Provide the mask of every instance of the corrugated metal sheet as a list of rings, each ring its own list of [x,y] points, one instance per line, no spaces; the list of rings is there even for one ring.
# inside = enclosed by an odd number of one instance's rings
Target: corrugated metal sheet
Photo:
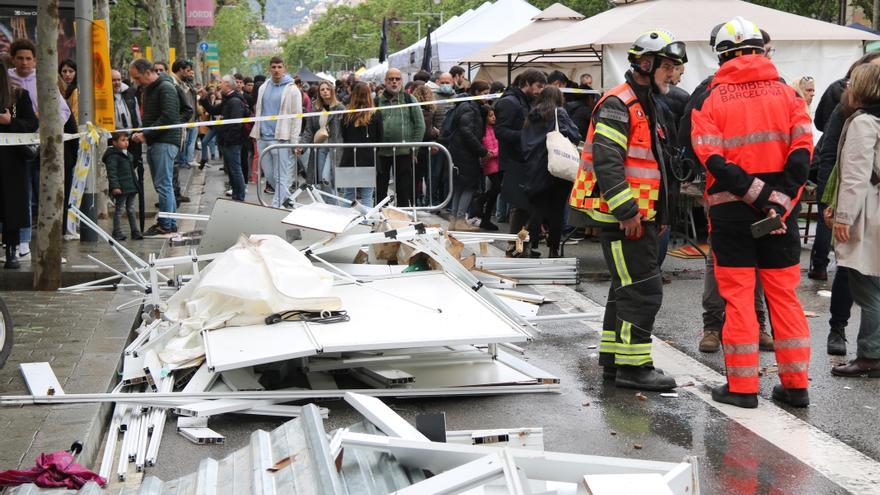
[[[219,461],[210,458],[202,459],[198,471],[177,479],[165,482],[155,477],[147,476],[139,487],[126,489],[102,491],[96,484],[90,483],[78,491],[39,488],[34,485],[23,485],[10,491],[10,495],[93,495],[115,493],[122,495],[214,495],[235,494],[276,495],[286,494],[325,495],[358,495],[387,494],[425,479],[422,471],[402,467],[391,454],[358,449],[346,449],[343,453],[341,470],[337,471],[319,409],[311,404],[303,407],[301,417],[291,420],[270,433],[262,430],[253,431],[249,444]],[[354,426],[349,431],[382,435],[376,427],[364,421]]]

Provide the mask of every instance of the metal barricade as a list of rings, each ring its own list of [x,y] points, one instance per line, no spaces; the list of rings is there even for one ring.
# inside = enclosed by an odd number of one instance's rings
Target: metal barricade
[[[305,143],[301,144],[283,143],[273,144],[258,152],[256,190],[258,201],[265,206],[271,206],[272,196],[264,190],[268,180],[264,173],[264,159],[271,151],[279,149],[289,149],[293,179],[291,187],[292,192],[306,184],[316,186],[317,192],[335,196],[339,199],[339,190],[346,188],[376,188],[377,174],[377,166],[357,166],[358,149],[372,154],[372,163],[379,165],[378,150],[390,148],[395,151],[399,148],[411,149],[410,153],[415,156],[417,149],[427,149],[427,170],[424,195],[427,199],[428,205],[415,205],[417,185],[416,168],[418,164],[412,161],[411,182],[413,205],[396,205],[396,201],[399,185],[395,180],[398,155],[394,154],[392,160],[392,168],[389,172],[395,194],[393,204],[399,208],[414,211],[438,211],[450,203],[453,193],[454,166],[451,154],[445,146],[435,142],[418,142],[406,143]],[[355,165],[334,167],[331,159],[332,191],[321,191],[321,164],[308,158],[304,166],[307,176],[304,181],[301,175],[296,150],[303,150],[303,156],[323,149],[329,149],[328,160],[345,149],[352,149]],[[443,154],[447,163],[446,193],[442,202],[435,204],[435,180],[432,164],[437,159],[432,156],[431,148],[438,148],[437,154]],[[386,198],[375,197],[375,204],[379,203]],[[329,189],[330,184],[322,184]],[[439,178],[443,179],[441,169]]]

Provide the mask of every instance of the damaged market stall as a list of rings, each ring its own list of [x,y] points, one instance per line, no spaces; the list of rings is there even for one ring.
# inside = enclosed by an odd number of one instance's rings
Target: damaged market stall
[[[167,482],[148,476],[141,486],[128,489],[126,493],[138,494],[183,492],[198,494],[248,493],[259,494],[295,493],[334,494],[420,494],[462,493],[567,494],[588,493],[600,495],[624,492],[681,495],[698,495],[700,491],[697,459],[690,457],[679,463],[662,462],[559,453],[544,450],[539,429],[446,431],[444,425],[439,433],[445,441],[434,441],[377,399],[350,393],[344,399],[366,419],[347,428],[326,432],[319,409],[311,404],[303,407],[301,416],[286,423],[270,433],[262,430],[253,431],[247,446],[220,460],[204,458],[195,473]],[[12,490],[15,495],[46,493],[32,485],[26,485]],[[98,493],[100,488],[91,482],[78,491],[52,492],[66,494]]]

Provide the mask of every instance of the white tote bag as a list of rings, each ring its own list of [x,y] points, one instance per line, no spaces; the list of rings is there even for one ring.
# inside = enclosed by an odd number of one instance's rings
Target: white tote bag
[[[556,117],[555,130],[548,132],[546,139],[546,144],[548,152],[548,170],[551,175],[572,182],[576,179],[579,167],[579,154],[576,145],[572,143],[569,139],[559,132],[558,117],[558,109],[556,109]]]

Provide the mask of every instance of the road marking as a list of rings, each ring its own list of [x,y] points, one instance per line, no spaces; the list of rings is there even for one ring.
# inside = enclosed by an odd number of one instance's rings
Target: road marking
[[[755,409],[744,409],[714,402],[711,398],[710,387],[726,382],[724,376],[654,336],[653,359],[667,374],[674,375],[679,383],[693,381],[695,385],[678,390],[689,392],[725,415],[790,455],[796,458],[843,488],[854,493],[880,493],[880,463],[784,410],[771,401],[759,397],[759,407]],[[567,286],[534,286],[540,293],[555,300],[560,309],[566,312],[581,312],[603,307]],[[602,323],[585,321],[585,325],[596,333],[601,335]]]

